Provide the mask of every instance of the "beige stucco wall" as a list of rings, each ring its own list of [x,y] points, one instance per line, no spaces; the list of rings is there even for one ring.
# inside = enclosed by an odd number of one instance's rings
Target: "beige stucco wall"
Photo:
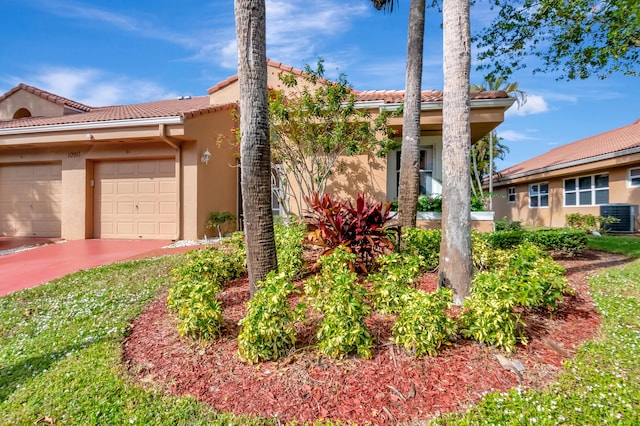
[[[591,163],[590,168],[585,165],[560,172],[526,182],[516,183],[496,188],[495,192],[497,196],[493,202],[496,220],[505,217],[511,220],[520,221],[525,225],[532,226],[539,226],[562,227],[566,225],[566,215],[574,213],[600,215],[600,206],[564,206],[564,179],[603,173],[609,173],[609,203],[621,203],[640,204],[640,188],[630,188],[627,183],[628,169],[640,166],[640,155],[613,160],[608,160],[595,165]],[[549,207],[541,208],[529,208],[529,185],[533,183],[543,183],[548,181],[549,187]],[[516,187],[516,203],[507,203],[507,187]],[[640,229],[640,219],[636,217],[636,230]]]
[[[31,116],[62,116],[64,113],[64,107],[62,106],[46,100],[41,97],[29,92],[23,90],[19,90],[0,103],[0,120],[11,120],[16,112],[21,108],[25,108],[31,112]]]

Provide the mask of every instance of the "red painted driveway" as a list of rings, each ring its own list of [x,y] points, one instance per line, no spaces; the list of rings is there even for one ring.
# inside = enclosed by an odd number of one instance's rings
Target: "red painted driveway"
[[[2,256],[0,256],[0,296],[38,285],[77,271],[103,265],[138,256],[144,253],[158,249],[171,243],[167,240],[111,240],[90,239],[86,240],[78,240],[44,245],[36,248]]]

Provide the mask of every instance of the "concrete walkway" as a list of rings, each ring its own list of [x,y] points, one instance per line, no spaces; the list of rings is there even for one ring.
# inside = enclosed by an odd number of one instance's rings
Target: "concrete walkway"
[[[111,240],[89,239],[54,243],[42,245],[35,248],[5,255],[0,257],[0,297],[19,290],[30,288],[74,272],[123,260],[138,257],[145,253],[156,250],[171,243],[167,240]]]

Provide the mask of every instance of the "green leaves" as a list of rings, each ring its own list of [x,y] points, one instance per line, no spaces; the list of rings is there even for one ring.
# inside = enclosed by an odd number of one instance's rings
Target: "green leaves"
[[[300,304],[294,309],[289,308],[288,296],[299,291],[291,282],[285,273],[276,274],[271,271],[260,285],[260,289],[247,305],[247,315],[239,323],[241,329],[238,339],[238,352],[241,358],[251,364],[266,360],[275,360],[286,354],[294,345],[296,340],[295,323],[303,318],[303,311],[304,305]]]

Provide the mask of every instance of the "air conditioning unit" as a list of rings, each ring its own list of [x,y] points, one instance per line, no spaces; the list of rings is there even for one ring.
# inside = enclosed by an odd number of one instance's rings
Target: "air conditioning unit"
[[[611,216],[619,219],[619,223],[608,224],[605,229],[610,232],[633,233],[634,231],[635,219],[638,215],[638,205],[628,204],[605,204],[600,206],[600,216],[604,217]]]

